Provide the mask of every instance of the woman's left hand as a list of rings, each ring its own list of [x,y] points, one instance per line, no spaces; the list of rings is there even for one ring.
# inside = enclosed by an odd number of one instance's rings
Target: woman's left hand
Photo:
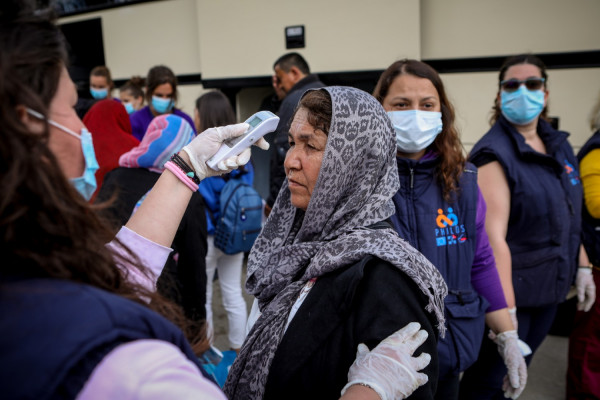
[[[418,372],[430,364],[431,356],[425,352],[417,357],[412,357],[415,350],[424,343],[428,336],[427,330],[420,330],[420,323],[412,322],[406,326],[385,339],[370,352],[365,344],[359,344],[356,359],[348,373],[348,383],[342,391],[342,395],[351,385],[361,385],[368,386],[377,393],[382,400],[403,399],[409,396],[419,387],[428,382],[428,375]]]
[[[499,352],[504,362],[507,369],[507,374],[504,378],[503,386],[504,396],[513,399],[517,399],[525,388],[527,380],[527,366],[518,344],[518,335],[515,329],[497,334],[490,331],[489,338],[497,344]]]

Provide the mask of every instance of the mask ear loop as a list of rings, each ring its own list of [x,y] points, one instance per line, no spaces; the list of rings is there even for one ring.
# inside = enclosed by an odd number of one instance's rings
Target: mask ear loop
[[[26,111],[31,115],[41,120],[46,120],[49,124],[54,126],[57,128],[62,130],[66,133],[71,135],[80,140],[81,140],[81,136],[70,129],[50,119],[45,118],[42,114],[29,108],[26,108]]]

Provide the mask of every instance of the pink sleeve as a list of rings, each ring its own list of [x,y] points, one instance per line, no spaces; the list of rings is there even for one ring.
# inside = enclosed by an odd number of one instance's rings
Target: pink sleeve
[[[108,399],[126,399],[130,400],[141,399],[147,400],[184,399],[227,400],[217,385],[204,378],[196,366],[175,346],[168,342],[152,339],[145,339],[135,341],[119,346],[109,353],[96,367],[77,398],[79,400]]]
[[[137,268],[130,268],[131,264],[117,265],[122,269],[129,272],[129,279],[140,284],[148,289],[152,291],[156,290],[156,282],[161,273],[167,259],[172,249],[163,246],[149,240],[126,227],[124,225],[116,235],[116,239],[118,239],[132,250],[142,262],[150,276],[143,275]],[[127,252],[113,240],[106,245],[115,253],[125,257],[127,256]]]

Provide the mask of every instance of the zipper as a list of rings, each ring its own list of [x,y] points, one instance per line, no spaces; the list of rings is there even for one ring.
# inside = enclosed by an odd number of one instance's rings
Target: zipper
[[[410,187],[409,196],[409,206],[408,206],[410,214],[409,216],[410,220],[410,228],[409,226],[410,234],[410,238],[409,243],[414,243],[414,246],[418,246],[417,239],[417,235],[415,235],[416,229],[413,229],[417,226],[416,222],[414,210],[415,205],[414,192],[414,169],[409,167],[410,178],[410,182],[409,189]]]

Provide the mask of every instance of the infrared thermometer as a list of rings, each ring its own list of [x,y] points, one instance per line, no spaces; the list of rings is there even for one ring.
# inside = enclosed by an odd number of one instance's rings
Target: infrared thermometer
[[[240,136],[223,142],[219,150],[206,162],[209,167],[215,170],[219,170],[217,166],[219,162],[233,156],[237,156],[266,134],[272,132],[276,129],[280,119],[274,113],[267,111],[259,111],[248,118],[245,122],[250,125],[247,131]]]

